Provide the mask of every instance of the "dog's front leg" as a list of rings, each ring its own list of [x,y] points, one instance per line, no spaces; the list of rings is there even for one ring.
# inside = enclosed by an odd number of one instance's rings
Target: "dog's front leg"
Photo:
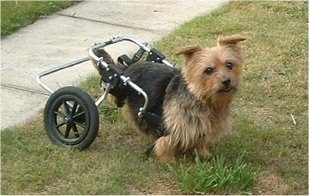
[[[199,156],[200,156],[204,159],[207,160],[211,159],[212,155],[212,153],[208,150],[209,148],[208,149],[209,144],[205,143],[205,142],[203,139],[202,141],[198,141],[195,146],[195,148]]]
[[[170,136],[163,136],[159,138],[158,138],[155,143],[154,150],[155,154],[158,158],[160,160],[166,162],[171,162],[175,161],[175,147],[171,144],[170,140]]]

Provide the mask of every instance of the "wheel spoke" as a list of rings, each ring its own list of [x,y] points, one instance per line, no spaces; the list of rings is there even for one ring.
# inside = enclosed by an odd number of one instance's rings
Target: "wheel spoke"
[[[67,138],[68,138],[71,128],[71,124],[67,124],[67,125],[64,137]]]
[[[58,128],[66,124],[64,121],[63,123],[61,123],[55,126],[57,128]]]
[[[75,123],[74,122],[72,128],[75,134],[75,135],[77,138],[81,136],[80,135],[77,128]]]
[[[83,128],[84,130],[86,127],[86,125],[78,122],[75,122],[75,124]]]
[[[74,102],[71,114],[73,117],[75,115],[78,104],[77,102]]]
[[[55,114],[63,118],[65,117],[65,114],[61,113],[57,111],[54,111],[54,115]]]
[[[63,101],[63,103],[65,110],[68,116],[71,112],[70,111],[70,109],[68,103],[65,101]]]
[[[74,119],[80,116],[85,114],[85,111],[83,111],[73,116],[73,120]]]

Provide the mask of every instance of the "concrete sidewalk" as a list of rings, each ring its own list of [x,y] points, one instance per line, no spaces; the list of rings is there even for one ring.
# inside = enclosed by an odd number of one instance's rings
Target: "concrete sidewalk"
[[[167,1],[146,1],[148,0],[134,1],[84,1],[64,10],[40,20],[1,40],[1,129],[18,124],[34,116],[40,109],[44,108],[45,103],[49,95],[35,82],[35,77],[38,73],[50,68],[87,56],[88,49],[93,42],[102,40],[106,40],[115,35],[127,35],[143,42],[151,43],[166,35],[181,24],[192,19],[197,16],[212,11],[228,1],[227,0],[199,1],[185,1],[181,0]],[[89,74],[96,72],[89,61],[77,66],[54,74],[43,80],[54,89],[67,85],[71,85],[84,78]],[[123,45],[111,49],[113,55],[132,51],[132,46]]]

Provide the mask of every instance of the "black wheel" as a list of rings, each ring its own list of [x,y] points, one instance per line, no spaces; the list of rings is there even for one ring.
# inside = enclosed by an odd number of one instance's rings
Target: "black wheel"
[[[81,150],[86,148],[90,146],[96,137],[98,132],[99,124],[99,115],[98,110],[92,98],[85,92],[76,87],[68,86],[70,87],[64,87],[59,89],[52,94],[48,100],[45,106],[44,115],[44,123],[46,132],[48,136],[52,142],[58,145],[65,146],[70,146]]]

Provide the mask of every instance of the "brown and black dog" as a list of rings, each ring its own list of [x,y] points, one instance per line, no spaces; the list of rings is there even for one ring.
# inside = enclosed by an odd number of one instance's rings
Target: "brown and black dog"
[[[181,153],[194,150],[201,156],[206,159],[210,158],[211,154],[208,147],[210,143],[216,140],[225,133],[229,132],[232,127],[232,123],[229,112],[229,107],[232,100],[239,87],[244,57],[240,47],[238,43],[247,39],[240,35],[232,35],[218,38],[217,46],[206,48],[199,46],[191,46],[182,48],[177,54],[185,56],[185,63],[181,70],[158,63],[144,61],[140,61],[129,66],[118,65],[123,71],[125,76],[131,77],[131,81],[140,87],[147,93],[149,100],[147,112],[160,117],[160,126],[165,130],[163,135],[157,134],[158,123],[147,117],[140,118],[137,114],[144,103],[144,98],[134,90],[123,86],[122,88],[111,91],[114,101],[118,106],[123,108],[123,115],[134,127],[150,136],[154,141],[154,151],[157,157],[161,160],[167,161],[174,160]],[[105,60],[109,63],[115,64],[111,57],[103,49],[97,51],[97,56],[103,56]]]

